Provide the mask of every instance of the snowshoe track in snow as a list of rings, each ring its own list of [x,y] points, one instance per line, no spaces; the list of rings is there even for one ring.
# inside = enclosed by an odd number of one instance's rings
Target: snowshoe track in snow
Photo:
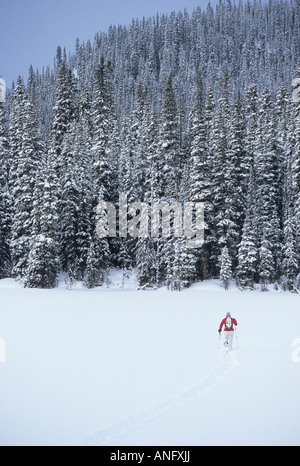
[[[152,421],[160,415],[172,410],[180,409],[185,405],[196,400],[215,390],[224,382],[235,367],[239,364],[237,360],[236,351],[229,353],[224,353],[220,354],[222,362],[215,368],[204,374],[204,376],[189,387],[146,410],[141,410],[134,414],[121,418],[120,420],[110,424],[105,428],[91,433],[76,445],[85,446],[109,446],[117,440],[135,431],[147,423]]]

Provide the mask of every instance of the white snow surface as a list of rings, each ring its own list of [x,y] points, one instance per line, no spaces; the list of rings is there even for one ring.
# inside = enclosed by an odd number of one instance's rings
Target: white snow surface
[[[78,282],[68,291],[62,278],[56,290],[24,289],[12,279],[0,280],[0,337],[6,347],[6,362],[0,363],[0,445],[102,445],[121,446],[264,445],[300,445],[300,308],[299,295],[272,290],[241,292],[232,285],[227,292],[215,281],[202,282],[180,292],[171,292],[165,289],[150,291],[137,291],[134,273],[124,281],[119,271],[113,271],[110,277],[110,285],[88,291]],[[237,337],[234,342],[235,351],[228,353],[218,347],[218,326],[228,310],[238,320]]]

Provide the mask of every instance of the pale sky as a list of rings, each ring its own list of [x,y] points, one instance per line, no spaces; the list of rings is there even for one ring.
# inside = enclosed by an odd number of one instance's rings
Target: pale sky
[[[141,0],[0,0],[0,74],[5,80],[8,87],[21,75],[27,81],[29,67],[32,63],[33,68],[41,71],[43,66],[52,66],[57,46],[65,47],[68,52],[74,52],[76,38],[85,43],[88,39],[93,40],[95,33],[100,31],[107,32],[109,25],[129,25],[132,19],[153,16],[157,13],[162,14],[186,9],[190,14],[196,6],[206,9],[209,0],[151,0],[147,1]],[[217,4],[218,0],[209,1],[213,7]]]

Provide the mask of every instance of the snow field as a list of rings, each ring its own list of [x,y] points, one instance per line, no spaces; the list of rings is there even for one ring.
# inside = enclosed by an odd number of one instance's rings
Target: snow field
[[[299,295],[278,292],[241,292],[233,288],[226,292],[215,281],[201,283],[179,293],[160,289],[156,291],[135,291],[134,275],[127,280],[123,290],[121,276],[114,274],[110,288],[87,290],[78,285],[67,291],[63,282],[57,290],[40,290],[24,289],[11,280],[0,280],[1,309],[0,314],[0,338],[5,339],[7,355],[5,363],[0,364],[1,445],[269,445],[300,445],[299,423],[300,405],[299,393],[300,365],[292,360],[292,341],[300,336]],[[218,326],[227,311],[237,318],[239,349],[227,354],[218,350]]]

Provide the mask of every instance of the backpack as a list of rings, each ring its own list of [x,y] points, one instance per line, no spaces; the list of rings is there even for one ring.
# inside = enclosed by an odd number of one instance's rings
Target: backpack
[[[226,321],[225,325],[228,330],[232,329],[232,321],[231,317],[227,316],[229,317],[226,317]]]

